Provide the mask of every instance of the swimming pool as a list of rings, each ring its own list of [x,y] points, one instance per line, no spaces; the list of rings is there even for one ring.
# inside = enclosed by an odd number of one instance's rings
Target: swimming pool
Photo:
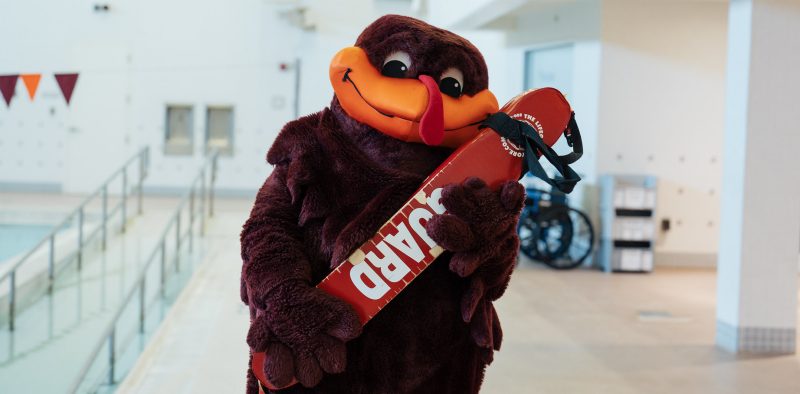
[[[4,224],[0,223],[0,263],[28,250],[34,246],[39,241],[50,232],[53,226],[36,224]]]

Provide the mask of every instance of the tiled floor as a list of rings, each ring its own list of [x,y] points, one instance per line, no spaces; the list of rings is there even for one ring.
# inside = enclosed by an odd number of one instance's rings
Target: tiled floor
[[[661,269],[650,275],[606,274],[594,271],[556,272],[523,262],[515,274],[508,292],[497,304],[505,332],[503,347],[488,370],[483,392],[494,393],[800,393],[800,358],[796,356],[766,357],[736,357],[714,348],[714,310],[715,276],[712,271]],[[247,324],[247,313],[238,300],[239,257],[237,235],[248,209],[246,202],[222,205],[215,220],[209,246],[210,260],[200,268],[128,379],[122,385],[122,393],[242,393],[247,350],[243,340]]]
[[[516,273],[508,292],[498,305],[507,340],[487,373],[485,391],[493,393],[800,393],[800,359],[796,356],[766,357],[736,357],[714,348],[715,319],[714,315],[715,275],[710,271],[660,269],[649,275],[625,274],[608,275],[591,271],[557,272],[523,266]]]

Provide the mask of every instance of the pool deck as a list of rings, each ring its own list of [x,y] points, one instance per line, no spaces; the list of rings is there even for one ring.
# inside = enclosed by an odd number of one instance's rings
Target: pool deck
[[[80,271],[74,262],[66,262],[60,267],[52,295],[37,298],[24,308],[18,310],[15,331],[10,332],[6,323],[0,329],[0,391],[9,393],[66,392],[72,384],[117,308],[122,298],[132,287],[139,273],[142,257],[155,248],[157,238],[178,202],[176,198],[145,198],[143,216],[131,215],[125,234],[114,232],[109,237],[107,248],[104,252],[96,244],[88,248]],[[47,202],[51,215],[65,215],[84,199],[79,196],[41,195],[14,195],[2,194],[3,211],[23,214]],[[30,268],[26,262],[26,270],[34,272],[37,268],[32,261]],[[7,305],[3,303],[0,308],[5,319]],[[7,282],[0,284],[7,291]],[[45,370],[47,379],[41,379]]]
[[[711,270],[671,269],[657,268],[653,274],[608,274],[591,270],[557,272],[524,261],[514,274],[508,292],[496,304],[504,329],[504,343],[487,372],[482,392],[499,394],[548,393],[754,393],[800,393],[800,358],[796,355],[763,357],[731,355],[714,347],[715,317],[715,272]],[[239,206],[232,204],[216,218],[217,225],[210,236],[208,259],[199,269],[120,388],[121,393],[243,393],[248,349],[244,341],[248,323],[248,313],[239,300],[238,282],[240,265],[238,233],[249,209],[249,203],[243,201]]]
[[[206,237],[208,241],[207,259],[198,269],[166,317],[163,323],[128,376],[119,387],[119,393],[245,393],[245,374],[248,358],[248,348],[244,340],[248,328],[249,314],[239,297],[239,279],[241,263],[238,234],[248,214],[249,202],[243,202],[241,206],[234,205],[220,206],[214,218],[215,224]]]

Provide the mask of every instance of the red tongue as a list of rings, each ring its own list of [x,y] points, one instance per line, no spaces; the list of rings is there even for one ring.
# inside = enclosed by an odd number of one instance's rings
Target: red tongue
[[[421,75],[417,78],[426,86],[428,93],[428,100],[427,107],[419,122],[419,134],[424,143],[428,145],[438,145],[442,143],[444,136],[443,113],[443,104],[442,97],[436,82],[432,77],[425,75]]]

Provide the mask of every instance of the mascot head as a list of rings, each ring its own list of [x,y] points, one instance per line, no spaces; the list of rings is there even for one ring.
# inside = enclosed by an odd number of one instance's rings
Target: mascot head
[[[437,28],[414,18],[395,15],[387,15],[376,20],[363,31],[353,47],[344,48],[335,55],[330,66],[330,79],[336,96],[341,106],[350,117],[396,139],[455,148],[478,134],[477,125],[489,115],[498,111],[497,100],[488,89],[487,67],[481,54],[469,41],[451,32]]]

